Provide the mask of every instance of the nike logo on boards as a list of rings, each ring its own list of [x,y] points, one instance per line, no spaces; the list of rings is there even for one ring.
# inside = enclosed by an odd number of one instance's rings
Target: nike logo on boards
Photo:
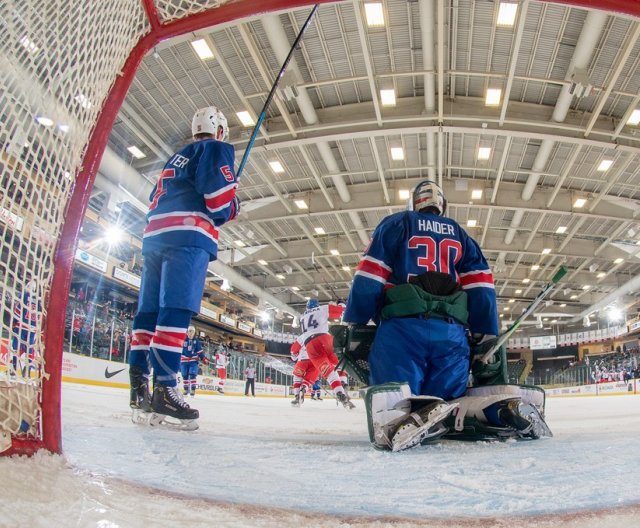
[[[110,373],[107,366],[105,369],[105,378],[110,378],[127,369],[125,369],[125,368],[111,372]]]

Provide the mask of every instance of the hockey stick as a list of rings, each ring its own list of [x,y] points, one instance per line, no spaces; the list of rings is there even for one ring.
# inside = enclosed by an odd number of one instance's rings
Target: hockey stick
[[[236,173],[236,180],[239,180],[242,173],[247,162],[249,153],[252,148],[262,123],[266,116],[266,112],[274,96],[280,81],[283,76],[296,48],[299,44],[306,30],[310,24],[320,4],[316,4],[301,28],[273,84],[256,123],[239,167]]]
[[[536,308],[544,298],[554,287],[559,281],[568,271],[566,267],[561,266],[552,279],[550,283],[545,286],[531,303],[525,310],[504,333],[499,336],[495,344],[484,354],[480,360],[482,363],[486,364],[493,356],[507,341],[525,319],[534,312]]]

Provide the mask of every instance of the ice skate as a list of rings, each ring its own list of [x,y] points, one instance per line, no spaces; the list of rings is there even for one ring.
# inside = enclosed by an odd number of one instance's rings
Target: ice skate
[[[498,416],[503,423],[509,427],[515,429],[520,437],[525,438],[537,439],[544,437],[552,437],[553,435],[550,429],[537,409],[531,404],[523,402],[519,399],[511,399],[501,403],[501,405],[497,412]]]
[[[401,421],[392,437],[392,451],[395,452],[411,448],[418,445],[426,440],[433,440],[440,437],[448,431],[448,428],[442,423],[459,404],[450,404],[443,401],[435,401],[413,412]]]
[[[148,378],[139,367],[131,366],[129,370],[130,382],[130,407],[135,411],[150,412],[150,401],[151,399],[149,391]]]
[[[179,394],[175,387],[170,387],[161,385],[157,385],[154,389],[153,396],[151,400],[151,415],[148,421],[148,425],[153,426],[166,426],[172,428],[184,430],[194,430],[198,428],[198,424],[196,420],[200,417],[197,409],[192,409]]]
[[[339,392],[336,394],[336,398],[346,409],[351,410],[355,408],[355,406],[351,401],[348,395],[344,392]]]
[[[304,401],[306,390],[306,388],[303,384],[300,389],[299,396],[299,401],[300,405],[304,403]]]
[[[224,395],[224,391],[222,387],[218,386],[219,387],[216,387],[217,392],[222,395]]]
[[[300,398],[299,394],[297,394],[292,401],[291,404],[294,407],[299,407],[300,405]]]

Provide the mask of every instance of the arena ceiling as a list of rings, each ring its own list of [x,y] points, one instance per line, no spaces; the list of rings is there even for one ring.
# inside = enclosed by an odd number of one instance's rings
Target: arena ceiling
[[[221,228],[220,259],[256,285],[296,309],[317,290],[322,301],[347,296],[352,275],[370,235],[382,218],[407,206],[400,194],[427,177],[443,184],[450,213],[481,245],[494,273],[500,313],[506,321],[518,315],[562,265],[570,271],[542,311],[559,323],[578,322],[593,309],[603,310],[613,302],[634,312],[640,269],[640,43],[640,22],[630,16],[535,0],[519,0],[512,25],[497,24],[502,2],[471,0],[382,0],[383,25],[369,26],[366,11],[373,0],[322,3],[288,69],[251,152],[237,192],[244,205],[239,219]],[[163,42],[143,59],[109,139],[109,148],[149,182],[154,182],[166,159],[189,139],[191,118],[196,108],[216,104],[226,115],[239,164],[253,127],[243,125],[237,114],[246,111],[254,123],[281,65],[312,6],[307,6],[238,20]],[[214,58],[200,59],[191,43],[204,38]],[[136,145],[145,156],[138,160],[126,149]],[[140,187],[127,189],[145,202]]]

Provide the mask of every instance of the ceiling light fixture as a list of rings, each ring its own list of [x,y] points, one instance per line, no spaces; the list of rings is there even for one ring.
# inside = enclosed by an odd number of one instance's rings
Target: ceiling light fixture
[[[285,170],[283,166],[280,161],[276,160],[272,161],[270,161],[269,164],[274,173],[283,173]]]
[[[542,252],[540,252],[544,255],[546,255],[551,253],[551,248],[543,248]]]
[[[627,122],[628,125],[637,126],[640,122],[640,109],[635,109],[631,114]]]
[[[35,117],[35,121],[39,124],[43,126],[48,127],[52,126],[55,122],[50,118],[44,115],[40,115]]]
[[[314,229],[316,233],[316,234],[321,235],[325,235],[326,233],[324,229],[325,228],[319,227],[315,227]]]
[[[336,256],[340,255],[339,250],[335,249],[331,249],[330,251],[331,255]]]
[[[391,151],[391,156],[392,160],[400,161],[405,159],[403,147],[393,147],[389,150]]]
[[[378,2],[373,3],[366,3],[364,4],[366,20],[369,27],[384,27],[385,23],[383,8],[382,3]]]
[[[603,159],[599,165],[597,169],[599,171],[604,172],[602,171],[607,171],[612,165],[613,164],[613,160],[611,160]]]
[[[477,159],[480,160],[487,160],[490,158],[491,154],[491,148],[487,147],[480,147],[478,150]]]
[[[137,146],[131,146],[126,149],[137,159],[141,159],[146,157],[146,154],[140,150]]]
[[[562,234],[566,232],[567,230],[567,226],[560,226],[556,229],[556,233],[558,234]]]
[[[477,220],[473,219],[468,219],[467,222],[467,227],[476,227],[477,223]]]
[[[518,5],[516,3],[504,2],[500,2],[500,3],[496,25],[502,27],[511,27],[514,25],[517,12]]]
[[[382,106],[396,106],[396,97],[394,89],[381,89],[380,94],[381,102]]]
[[[483,191],[480,189],[474,189],[476,190],[472,190],[471,197],[473,199],[478,199],[482,198]]]
[[[236,113],[237,116],[243,126],[248,127],[254,125],[255,123],[253,119],[248,111],[241,111]]]
[[[299,199],[298,200],[294,200],[295,205],[300,209],[308,209],[308,206],[305,200]]]
[[[583,198],[579,198],[575,200],[574,205],[573,203],[574,208],[581,208],[586,204],[587,200]]]
[[[214,58],[214,55],[212,51],[204,38],[198,39],[191,42],[191,44],[197,54],[202,60],[206,60]]]
[[[407,200],[409,199],[411,195],[411,191],[406,189],[400,189],[398,192],[399,199],[402,200]]]
[[[500,102],[502,90],[500,89],[488,89],[486,94],[485,105],[488,106],[499,106]]]

